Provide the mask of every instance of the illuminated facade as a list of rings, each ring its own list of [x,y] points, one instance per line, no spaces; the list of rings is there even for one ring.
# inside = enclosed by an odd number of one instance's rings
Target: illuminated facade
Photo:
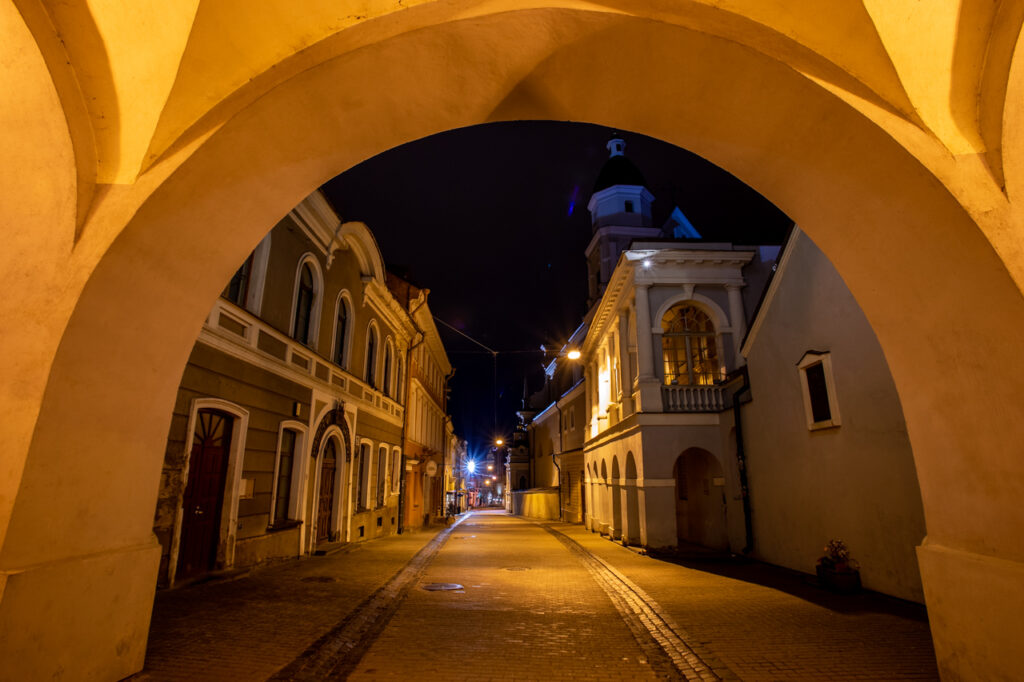
[[[446,456],[450,446],[450,419],[447,413],[447,384],[453,371],[432,316],[427,299],[429,291],[389,273],[387,285],[415,325],[416,336],[409,348],[408,412],[403,444],[406,477],[403,493],[404,527],[415,529],[445,517]]]
[[[199,335],[182,376],[168,440],[154,530],[162,545],[160,583],[172,586],[213,571],[250,566],[265,561],[323,551],[336,543],[359,541],[397,532],[402,428],[404,423],[405,353],[414,336],[413,322],[384,285],[385,271],[374,238],[362,223],[341,223],[323,196],[315,191],[280,221],[245,261],[215,303]]]

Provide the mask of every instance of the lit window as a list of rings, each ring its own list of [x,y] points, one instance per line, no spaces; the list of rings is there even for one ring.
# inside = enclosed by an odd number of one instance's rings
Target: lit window
[[[809,430],[816,430],[838,426],[841,424],[835,390],[830,353],[817,351],[808,351],[797,365],[800,373],[802,393],[804,401],[806,422]]]
[[[665,385],[710,385],[720,378],[720,372],[716,341],[716,335],[713,323],[707,314],[693,305],[681,304],[669,309],[662,321],[662,338]]]
[[[302,265],[296,297],[296,303],[293,333],[293,338],[303,344],[309,344],[314,300],[315,293],[313,275],[311,267],[307,263]]]

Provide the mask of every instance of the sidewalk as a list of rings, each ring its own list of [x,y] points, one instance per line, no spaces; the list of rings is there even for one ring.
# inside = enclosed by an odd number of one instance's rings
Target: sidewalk
[[[855,595],[836,595],[817,587],[812,576],[757,562],[740,563],[691,560],[684,565],[639,555],[575,524],[547,524],[573,539],[641,587],[696,644],[711,652],[742,680],[874,680],[939,679],[925,607],[868,591]]]
[[[330,556],[304,558],[259,568],[232,581],[216,581],[157,593],[144,671],[128,679],[142,681],[263,681],[296,657],[395,574],[442,529],[436,528],[389,537],[355,545]]]

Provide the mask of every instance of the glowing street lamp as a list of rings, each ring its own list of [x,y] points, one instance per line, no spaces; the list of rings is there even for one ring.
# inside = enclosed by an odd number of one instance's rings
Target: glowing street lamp
[[[576,349],[572,349],[567,354],[567,358],[571,360],[578,360],[581,356],[581,352]]]
[[[495,444],[498,446],[500,446],[504,444],[504,442],[502,438],[498,438],[495,440]]]
[[[476,460],[468,460],[466,463],[466,467],[467,471],[471,474],[475,473],[477,465]]]

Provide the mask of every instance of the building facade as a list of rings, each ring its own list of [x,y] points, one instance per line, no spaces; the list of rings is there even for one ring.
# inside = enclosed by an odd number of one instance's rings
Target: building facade
[[[363,541],[399,531],[404,436],[407,425],[410,378],[422,385],[420,366],[409,366],[410,351],[424,340],[414,317],[389,289],[383,261],[371,232],[361,223],[342,223],[319,191],[300,203],[268,233],[237,272],[205,320],[182,376],[168,439],[154,529],[163,549],[160,584],[175,585],[207,573],[329,550],[339,543]]]
[[[921,497],[899,398],[877,339],[836,270],[804,233],[794,227],[780,257],[780,247],[705,242],[677,207],[663,231],[650,226],[650,194],[642,187],[643,175],[625,158],[623,141],[614,138],[590,203],[594,233],[587,249],[591,308],[569,345],[581,349],[582,382],[568,380],[573,363],[561,356],[549,365],[544,389],[532,397],[528,423],[533,495],[553,488],[562,520],[578,521],[614,541],[656,549],[741,553],[810,573],[828,540],[844,539],[860,563],[864,586],[905,599],[924,601],[914,549],[926,534]],[[523,514],[547,515],[544,505],[522,503]],[[573,474],[578,456],[582,478],[578,508]],[[689,239],[667,239],[670,230]]]
[[[409,382],[406,388],[408,409],[402,447],[405,454],[405,484],[403,493],[404,527],[416,529],[445,517],[445,466],[450,438],[450,419],[447,414],[447,385],[454,371],[440,339],[427,299],[430,292],[394,275],[388,275],[388,287],[409,317],[415,330],[415,339],[408,347]]]

